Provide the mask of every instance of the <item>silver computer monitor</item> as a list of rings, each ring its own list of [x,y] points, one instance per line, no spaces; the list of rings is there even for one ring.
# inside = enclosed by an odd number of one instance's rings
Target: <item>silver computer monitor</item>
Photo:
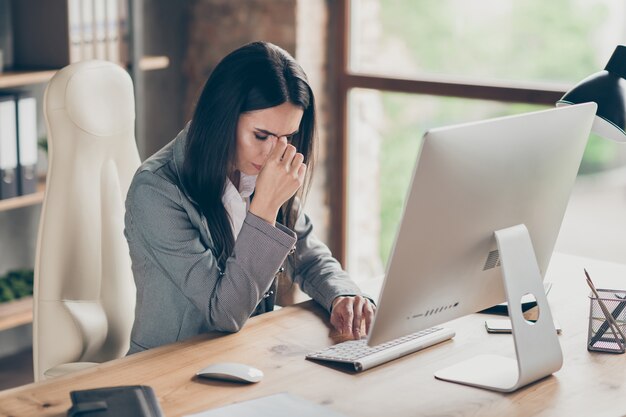
[[[375,345],[473,313],[506,300],[500,257],[494,232],[519,225],[527,227],[541,280],[548,266],[590,131],[596,108],[595,102],[580,105],[547,110],[434,129],[424,135],[384,281],[368,343]],[[514,244],[509,252],[517,256]]]

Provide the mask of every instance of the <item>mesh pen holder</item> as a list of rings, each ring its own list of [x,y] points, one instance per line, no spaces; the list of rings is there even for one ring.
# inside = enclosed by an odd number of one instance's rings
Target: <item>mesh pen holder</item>
[[[598,299],[593,294],[589,296],[590,300],[590,307],[588,337],[587,349],[590,351],[595,351],[617,353],[625,353],[626,341],[620,336],[619,332],[613,332],[609,323],[601,307]],[[617,325],[621,329],[622,333],[626,334],[626,290],[597,289],[598,294],[608,311],[613,317]]]

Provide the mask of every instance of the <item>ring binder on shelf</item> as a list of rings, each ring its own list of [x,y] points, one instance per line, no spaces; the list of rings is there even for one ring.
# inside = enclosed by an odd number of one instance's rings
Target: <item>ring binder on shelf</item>
[[[0,199],[18,196],[17,159],[17,135],[15,98],[12,96],[0,96]]]
[[[11,2],[13,19],[13,35],[15,47],[15,65],[27,68],[61,68],[71,63],[89,59],[105,59],[124,65],[128,62],[128,46],[129,38],[127,0],[20,0]]]
[[[16,95],[17,107],[17,131],[18,153],[18,161],[19,169],[18,173],[19,183],[18,185],[19,195],[24,195],[36,192],[37,182],[37,162],[38,158],[37,151],[37,130],[36,101],[35,97],[21,94]]]

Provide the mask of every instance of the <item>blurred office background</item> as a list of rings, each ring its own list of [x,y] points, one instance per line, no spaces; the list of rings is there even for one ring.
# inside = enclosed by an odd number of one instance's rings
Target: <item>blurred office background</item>
[[[130,0],[129,7],[130,58],[128,64],[136,89],[138,146],[143,160],[171,140],[189,119],[205,79],[224,54],[254,39],[274,42],[294,55],[308,74],[317,99],[320,143],[315,178],[306,206],[318,233],[357,280],[366,285],[385,271],[421,138],[428,128],[553,107],[563,92],[587,75],[602,70],[616,45],[626,43],[626,0],[441,0],[437,2],[422,0]],[[626,145],[591,136],[555,250],[618,262],[626,262]],[[0,275],[15,268],[32,268],[40,206],[35,204],[0,212]],[[32,381],[30,323],[23,323],[0,330],[0,389]],[[166,63],[150,70],[140,68],[141,58],[166,57]],[[41,99],[45,82],[23,86]],[[39,131],[45,137],[45,127],[41,115],[38,120]],[[40,154],[40,171],[45,172],[45,153]],[[0,75],[0,87],[8,72]]]

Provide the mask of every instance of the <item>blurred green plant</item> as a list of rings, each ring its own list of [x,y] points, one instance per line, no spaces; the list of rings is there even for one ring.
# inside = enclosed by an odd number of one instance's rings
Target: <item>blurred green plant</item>
[[[585,175],[597,173],[605,170],[616,162],[616,152],[618,144],[611,140],[603,138],[595,134],[592,134],[587,144],[578,174],[581,175]]]
[[[576,82],[591,73],[598,71],[604,63],[597,61],[595,41],[598,36],[597,32],[607,20],[611,12],[607,0],[581,2],[572,0],[476,1],[470,3],[463,0],[440,0],[436,2],[407,0],[380,0],[380,16],[385,40],[400,40],[406,46],[412,62],[421,72],[510,79],[538,80],[562,82]],[[473,16],[471,10],[491,7],[498,3],[498,10]]]
[[[20,269],[18,270],[14,270],[8,271],[5,275],[0,277],[0,303],[14,300],[32,295],[33,291],[34,271],[31,269]]]
[[[38,140],[38,147],[43,150],[47,155],[48,151],[48,146],[47,137],[43,136],[45,137],[40,137]]]

